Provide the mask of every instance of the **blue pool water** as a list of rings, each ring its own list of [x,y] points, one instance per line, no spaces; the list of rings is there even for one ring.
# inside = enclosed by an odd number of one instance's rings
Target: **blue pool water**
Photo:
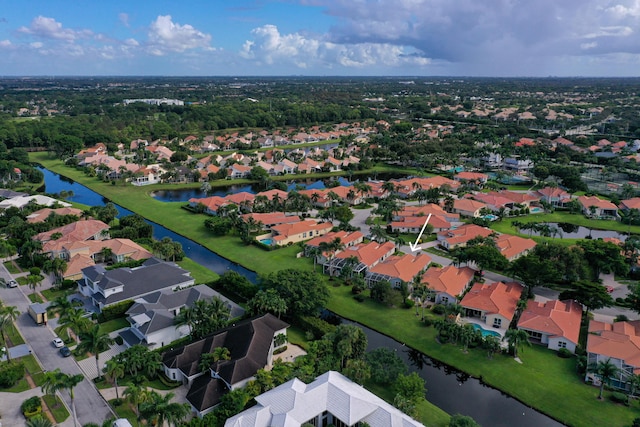
[[[540,213],[544,212],[544,209],[539,207],[533,207],[531,208],[530,209],[530,213]]]
[[[272,239],[270,238],[266,238],[268,239],[264,239],[260,240],[260,242],[266,245],[271,246],[272,244]]]
[[[486,214],[488,215],[484,215],[483,219],[484,218],[490,221],[494,221],[498,219],[498,216],[491,214]]]
[[[483,337],[488,336],[494,336],[498,338],[502,338],[502,337],[498,332],[490,330],[486,330],[479,325],[474,323],[472,325],[474,329],[481,331]]]

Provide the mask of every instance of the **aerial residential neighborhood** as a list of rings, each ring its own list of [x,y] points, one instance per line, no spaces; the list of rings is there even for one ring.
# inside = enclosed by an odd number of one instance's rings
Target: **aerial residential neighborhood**
[[[383,97],[350,96],[349,108],[335,110],[331,120],[292,120],[272,126],[204,122],[182,115],[233,107],[252,120],[264,113],[262,86],[225,80],[215,83],[221,99],[208,99],[209,88],[193,81],[191,101],[128,81],[111,89],[123,98],[110,107],[154,129],[105,127],[103,134],[47,140],[45,149],[3,139],[0,164],[6,166],[0,200],[2,246],[0,325],[4,360],[0,363],[0,403],[0,414],[7,425],[41,422],[68,427],[74,425],[281,426],[419,426],[500,425],[545,426],[631,425],[640,415],[637,402],[640,280],[639,137],[625,111],[609,103],[605,86],[593,84],[595,98],[580,98],[562,80],[550,89],[528,80],[526,92],[509,88],[510,97],[497,101],[484,81],[371,81]],[[33,97],[15,116],[24,119],[53,106],[48,95]],[[79,126],[84,118],[52,108],[40,123],[63,117]],[[615,126],[621,136],[615,142],[600,135],[604,126]],[[274,87],[299,96],[306,91],[274,81]],[[10,80],[6,90],[15,97],[23,83]],[[446,366],[443,384],[435,385],[440,366]],[[100,93],[90,82],[82,82],[87,92]],[[36,126],[25,119],[15,132]],[[321,79],[308,84],[318,89],[329,83]],[[530,107],[514,107],[524,97]],[[319,101],[317,114],[330,106]],[[487,414],[483,401],[497,410]],[[273,99],[270,108],[284,108]]]

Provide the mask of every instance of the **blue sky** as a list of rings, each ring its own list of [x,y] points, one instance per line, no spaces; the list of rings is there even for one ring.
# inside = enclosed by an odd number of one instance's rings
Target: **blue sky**
[[[31,0],[24,2],[0,0],[0,75],[196,75],[200,76],[281,75],[427,76],[432,75],[492,76],[638,76],[640,68],[640,0],[208,0]]]

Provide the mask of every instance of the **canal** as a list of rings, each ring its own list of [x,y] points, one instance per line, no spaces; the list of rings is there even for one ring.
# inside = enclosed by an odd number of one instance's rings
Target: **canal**
[[[471,416],[484,427],[559,427],[563,425],[501,392],[485,385],[481,381],[434,360],[429,357],[369,328],[361,326],[368,337],[368,350],[383,347],[387,347],[395,350],[408,365],[425,379],[427,388],[427,399],[431,402],[450,414],[461,414]],[[150,222],[153,226],[155,239],[168,237],[181,243],[186,256],[217,273],[221,274],[228,270],[234,270],[244,275],[255,283],[256,273],[235,264],[198,244],[175,233],[155,223]],[[92,206],[105,204],[108,200],[86,187],[45,169],[41,169],[45,177],[46,193],[59,193],[64,190],[74,192],[68,200]],[[120,215],[129,215],[133,213],[117,205]]]

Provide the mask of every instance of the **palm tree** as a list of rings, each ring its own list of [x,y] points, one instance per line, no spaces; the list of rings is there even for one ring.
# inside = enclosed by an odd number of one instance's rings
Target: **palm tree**
[[[78,384],[84,380],[84,375],[80,374],[74,375],[62,373],[58,367],[56,370],[45,373],[44,383],[41,387],[42,391],[47,394],[54,394],[60,390],[68,390],[70,396],[73,416],[74,420],[74,426],[77,426],[77,415],[75,405],[74,394],[73,390]]]
[[[63,295],[58,297],[53,301],[52,301],[47,310],[51,313],[61,316],[66,312],[72,310],[75,304],[68,300],[66,296]]]
[[[191,335],[194,326],[195,320],[195,313],[193,307],[185,307],[180,309],[179,313],[174,317],[174,323],[177,328],[186,324],[188,328],[188,334]]]
[[[26,278],[27,284],[29,288],[33,290],[33,295],[35,295],[37,286],[39,286],[44,278],[39,274],[29,274]]]
[[[13,324],[20,314],[20,311],[14,306],[6,306],[0,305],[0,334],[2,338],[3,347],[7,347],[8,342],[7,331],[9,327]],[[7,361],[10,362],[11,360],[8,348],[6,352]]]
[[[603,391],[605,384],[609,386],[611,379],[617,375],[619,371],[618,367],[617,367],[612,363],[610,358],[606,359],[608,360],[599,361],[595,364],[593,364],[589,367],[589,371],[591,372],[600,379],[600,387],[598,399],[602,400],[603,396]]]
[[[25,426],[28,427],[52,427],[54,426],[48,418],[44,417],[41,415],[37,415],[27,420]]]
[[[509,343],[509,347],[513,350],[514,359],[518,357],[518,349],[524,345],[531,345],[529,340],[529,336],[527,332],[523,330],[519,329],[507,329],[504,339]]]
[[[176,426],[189,414],[189,405],[171,402],[171,400],[174,396],[174,393],[168,393],[163,396],[153,390],[149,395],[149,399],[140,406],[140,413],[147,421],[159,427],[163,427],[166,420]]]
[[[140,412],[140,404],[146,402],[149,397],[149,392],[145,387],[138,385],[130,385],[124,392],[123,394],[134,407],[135,412],[138,420],[138,424],[139,426]]]
[[[212,353],[213,355],[214,362],[220,361],[223,360],[230,360],[230,352],[228,348],[224,347],[216,347]]]
[[[124,365],[115,359],[110,359],[112,360],[107,361],[104,371],[108,378],[113,381],[115,387],[116,395],[116,399],[120,400],[118,390],[118,378],[124,377],[125,372]]]
[[[88,331],[92,323],[84,316],[84,311],[78,308],[74,308],[67,311],[62,314],[59,322],[60,328],[66,330],[67,338],[70,338],[69,329],[73,329],[74,333],[76,336],[76,342],[79,343],[79,335],[80,333]]]

